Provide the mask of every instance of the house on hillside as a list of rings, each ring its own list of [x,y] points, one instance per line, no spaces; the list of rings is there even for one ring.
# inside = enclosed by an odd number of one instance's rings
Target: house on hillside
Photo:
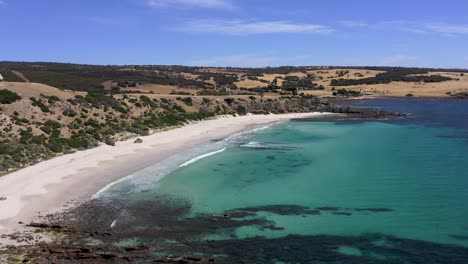
[[[0,75],[0,81],[1,83],[4,79],[1,73]]]

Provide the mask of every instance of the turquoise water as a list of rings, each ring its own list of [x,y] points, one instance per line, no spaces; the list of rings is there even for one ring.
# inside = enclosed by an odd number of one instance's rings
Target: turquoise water
[[[241,237],[260,235],[270,237],[277,237],[289,234],[309,234],[356,235],[366,233],[383,233],[407,238],[468,245],[468,241],[454,239],[453,235],[468,236],[468,209],[466,205],[468,198],[468,148],[461,138],[443,138],[438,135],[452,133],[452,129],[431,128],[380,123],[364,123],[340,125],[332,123],[290,122],[273,126],[257,134],[244,138],[250,142],[259,142],[265,146],[272,145],[291,148],[291,150],[274,150],[243,147],[231,147],[216,156],[209,157],[175,171],[157,183],[152,191],[176,196],[191,201],[192,212],[203,213],[221,212],[236,208],[286,204],[312,207],[369,208],[388,208],[394,211],[381,213],[353,212],[350,216],[327,214],[305,216],[284,216],[273,214],[264,215],[286,229],[278,231],[262,231],[251,227],[238,229],[237,234]]]
[[[118,199],[132,201],[133,207],[141,201],[146,201],[142,209],[137,210],[132,219],[148,217],[144,220],[147,226],[158,226],[158,230],[166,228],[187,233],[192,223],[202,236],[194,236],[197,241],[215,240],[226,241],[232,239],[244,241],[260,237],[273,241],[294,235],[300,235],[301,251],[312,241],[306,239],[323,239],[320,235],[333,236],[333,241],[373,234],[380,234],[401,239],[418,249],[412,252],[434,251],[433,244],[415,244],[411,241],[433,242],[437,245],[456,245],[462,248],[468,247],[468,121],[468,105],[462,101],[398,100],[360,102],[361,106],[380,106],[387,109],[410,112],[411,119],[382,122],[288,122],[273,125],[265,129],[238,136],[207,149],[224,150],[177,169],[158,181],[146,183],[144,192],[120,194]],[[169,197],[171,201],[184,201],[184,206],[188,211],[177,215],[177,219],[190,219],[182,224],[167,224],[147,219],[159,219],[163,214],[146,212],[159,197]],[[255,213],[233,218],[240,220],[263,219],[274,224],[273,229],[261,224],[248,224],[230,227],[228,233],[225,226],[220,227],[220,219],[207,220],[205,216],[232,215],[233,211]],[[367,253],[356,247],[360,241],[344,244],[336,243],[333,250],[339,254],[354,257],[365,255],[365,259],[346,260],[342,263],[362,263],[380,258],[375,252]],[[387,242],[376,240],[366,244],[367,248]],[[407,247],[402,241],[401,248],[390,254],[398,254]],[[269,253],[269,258],[275,260],[275,250]],[[404,263],[411,258],[402,253]],[[298,211],[291,211],[291,206],[299,206]],[[280,240],[288,248],[291,242]],[[120,186],[130,185],[130,181]],[[447,263],[464,263],[458,261]]]

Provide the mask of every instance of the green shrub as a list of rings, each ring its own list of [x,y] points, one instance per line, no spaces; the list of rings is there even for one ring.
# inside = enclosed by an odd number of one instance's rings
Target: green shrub
[[[146,96],[140,96],[140,100],[144,102],[144,103],[152,108],[156,108],[157,106],[157,104],[152,100],[148,97]]]
[[[230,105],[236,100],[233,98],[227,98],[223,100],[229,105]]]
[[[191,97],[185,97],[187,98],[183,98],[180,100],[186,104],[186,105],[191,106],[193,105],[193,102]]]
[[[52,139],[51,139],[48,144],[48,147],[52,152],[59,153],[63,152],[63,147],[62,143],[60,139],[54,139],[56,138]]]
[[[96,98],[90,94],[88,94],[85,96],[85,100],[90,104],[95,105],[97,102]]]
[[[48,96],[49,103],[52,103],[61,101],[61,99],[59,97],[55,96],[50,96],[49,98]]]
[[[31,98],[32,104],[32,105],[40,108],[42,112],[46,113],[50,112],[50,110],[48,106],[43,103],[41,99],[37,100],[37,99],[33,97]]]
[[[237,114],[238,113],[241,115],[245,115],[247,114],[247,110],[244,106],[240,105],[239,105],[236,110],[237,110]]]
[[[0,90],[0,104],[10,104],[21,99],[21,95],[20,97],[17,93],[7,90],[3,89],[4,90]]]

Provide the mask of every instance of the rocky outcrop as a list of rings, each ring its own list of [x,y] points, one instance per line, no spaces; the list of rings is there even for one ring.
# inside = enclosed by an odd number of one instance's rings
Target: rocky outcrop
[[[40,264],[61,263],[91,263],[95,264],[112,263],[126,263],[136,261],[147,263],[214,263],[216,259],[197,256],[158,256],[151,253],[159,248],[155,247],[151,248],[146,246],[128,247],[124,248],[111,246],[71,245],[65,245],[42,243],[35,247],[9,247],[8,252],[8,260],[12,263],[34,263]]]
[[[281,99],[271,100],[254,101],[247,103],[239,103],[246,108],[247,112],[256,113],[276,113],[274,114],[283,113],[308,112],[341,112],[341,107],[328,103],[321,102],[318,98],[310,98],[306,99],[302,98],[285,98]]]
[[[452,94],[451,96],[458,99],[468,99],[468,92],[459,92],[461,93]]]
[[[334,121],[357,120],[383,120],[400,118],[404,118],[408,115],[404,113],[386,111],[370,108],[361,108],[339,107],[332,107],[329,112],[336,113],[342,115],[334,115],[309,118],[293,119],[296,121]]]

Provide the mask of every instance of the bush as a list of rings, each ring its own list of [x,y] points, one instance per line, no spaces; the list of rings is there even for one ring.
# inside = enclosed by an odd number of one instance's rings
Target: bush
[[[186,105],[191,106],[193,105],[193,102],[191,97],[185,97],[187,98],[183,98],[180,100],[186,104]]]
[[[48,96],[49,103],[53,103],[61,101],[61,99],[59,97],[55,96],[50,96],[49,98]]]
[[[335,92],[333,92],[333,95],[336,96],[360,96],[363,95],[359,92],[357,91],[342,89],[340,89]]]
[[[208,104],[212,103],[211,102],[211,99],[204,97],[203,99],[203,103]]]
[[[49,120],[45,122],[44,125],[45,126],[50,127],[56,129],[61,128],[61,124],[58,122],[53,120]]]
[[[247,113],[247,111],[245,107],[241,105],[239,105],[236,110],[237,110],[237,114],[238,113],[241,115],[246,115]]]
[[[116,143],[115,140],[114,140],[110,138],[106,138],[105,143],[106,144],[110,146],[115,146]]]
[[[236,100],[232,98],[227,98],[223,100],[229,105],[230,105]]]
[[[59,153],[63,152],[63,146],[61,141],[59,140],[61,139],[51,139],[49,142],[48,147],[52,152]]]
[[[48,106],[43,103],[41,99],[37,100],[37,99],[33,97],[31,98],[32,104],[32,105],[40,108],[42,112],[46,113],[50,112],[50,110]]]
[[[21,99],[21,95],[20,97],[17,93],[7,90],[0,90],[0,104],[10,104]]]
[[[152,108],[157,108],[157,104],[152,100],[149,97],[145,96],[140,96],[140,100],[144,102],[144,103]]]
[[[96,98],[90,94],[89,94],[85,96],[85,100],[90,104],[95,105],[97,102]]]

